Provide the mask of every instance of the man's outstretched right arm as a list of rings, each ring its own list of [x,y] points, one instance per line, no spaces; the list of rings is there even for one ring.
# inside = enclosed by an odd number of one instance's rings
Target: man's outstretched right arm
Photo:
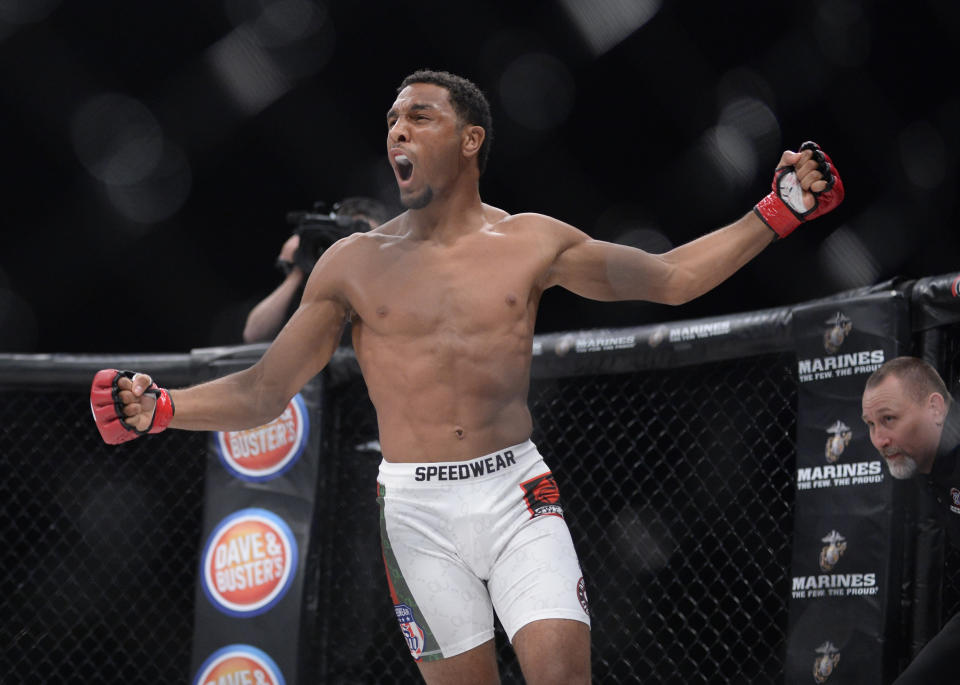
[[[157,387],[148,375],[118,373],[114,370],[103,370],[94,377],[90,399],[95,421],[103,439],[110,444],[117,444],[167,427],[190,430],[239,430],[259,426],[278,416],[293,395],[326,365],[338,345],[346,317],[346,306],[334,296],[323,269],[315,269],[299,308],[258,362],[249,368],[199,385],[177,390],[166,390]]]

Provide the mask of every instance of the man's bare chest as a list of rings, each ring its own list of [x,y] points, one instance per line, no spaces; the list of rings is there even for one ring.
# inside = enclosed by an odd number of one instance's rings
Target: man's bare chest
[[[466,335],[513,326],[535,314],[539,266],[536,260],[501,249],[407,252],[381,255],[360,277],[352,279],[348,294],[353,310],[366,325],[382,333],[417,335],[441,331]]]

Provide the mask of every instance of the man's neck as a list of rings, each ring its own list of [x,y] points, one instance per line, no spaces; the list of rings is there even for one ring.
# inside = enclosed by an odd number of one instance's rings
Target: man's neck
[[[928,473],[934,473],[948,471],[952,471],[955,466],[956,450],[960,443],[960,407],[954,399],[950,404],[941,433],[937,450],[935,456]]]
[[[478,188],[474,187],[471,191],[455,192],[445,196],[437,196],[426,207],[408,210],[404,224],[411,237],[421,240],[428,240],[440,243],[449,243],[464,235],[474,232],[484,224],[483,207]]]
[[[955,399],[950,402],[944,421],[943,430],[940,437],[939,451],[944,452],[953,451],[960,443],[960,406]]]

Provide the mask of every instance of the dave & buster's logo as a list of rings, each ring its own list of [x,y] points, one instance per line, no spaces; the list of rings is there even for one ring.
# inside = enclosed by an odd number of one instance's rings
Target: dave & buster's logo
[[[524,492],[524,499],[532,518],[543,515],[554,515],[563,518],[563,512],[560,502],[559,490],[552,473],[548,472],[519,484]]]
[[[297,545],[289,526],[277,515],[264,509],[248,508],[234,513],[223,520],[209,536],[202,555],[201,576],[204,593],[213,605],[223,613],[237,617],[248,617],[262,614],[274,606],[286,593],[293,581],[297,564]]]
[[[266,424],[255,428],[239,431],[218,432],[216,442],[220,460],[226,469],[242,480],[254,482],[263,482],[279,476],[292,467],[303,451],[309,434],[309,420],[304,401],[298,393],[291,400],[281,415]]]
[[[247,644],[234,644],[222,648],[211,654],[201,666],[192,685],[222,685],[226,684],[263,685],[285,685],[285,680],[278,666],[270,656],[261,650]]]

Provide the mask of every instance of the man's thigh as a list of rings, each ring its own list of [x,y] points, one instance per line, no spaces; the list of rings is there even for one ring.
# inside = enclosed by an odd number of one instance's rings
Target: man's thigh
[[[490,640],[474,648],[452,657],[433,661],[418,662],[418,667],[427,685],[496,685],[500,684],[494,642]]]
[[[563,517],[544,515],[529,520],[513,531],[508,544],[500,553],[488,580],[487,587],[497,615],[511,643],[516,633],[526,625],[534,621],[550,619],[566,619],[579,621],[589,626],[587,591],[571,536]]]
[[[527,685],[589,685],[591,681],[590,642],[590,630],[588,625],[580,621],[563,619],[545,619],[529,623],[519,630],[513,639],[513,646]]]

